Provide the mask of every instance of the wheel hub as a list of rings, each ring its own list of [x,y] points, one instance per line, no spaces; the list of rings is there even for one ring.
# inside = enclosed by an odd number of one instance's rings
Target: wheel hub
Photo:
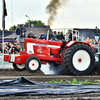
[[[81,57],[80,59],[79,57],[78,62],[81,63],[82,61]]]
[[[39,65],[39,62],[35,59],[31,59],[33,60],[30,60],[29,64],[29,68],[32,70],[34,70],[34,71],[38,69]]]
[[[34,66],[34,63],[31,65]]]
[[[84,50],[78,50],[78,52],[77,50],[73,56],[73,60],[71,61],[73,61],[73,65],[75,68],[76,69],[79,71],[86,71],[84,70],[88,69],[89,66],[91,62],[91,60],[90,56],[88,52]]]

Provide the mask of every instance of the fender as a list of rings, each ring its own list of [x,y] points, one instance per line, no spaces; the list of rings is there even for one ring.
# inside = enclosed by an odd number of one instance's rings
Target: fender
[[[67,44],[66,44],[65,48],[69,47],[76,43],[83,43],[89,45],[93,51],[94,51],[93,47],[87,42],[79,41],[71,41]]]

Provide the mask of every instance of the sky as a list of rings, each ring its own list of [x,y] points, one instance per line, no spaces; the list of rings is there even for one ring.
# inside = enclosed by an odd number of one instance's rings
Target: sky
[[[59,28],[95,28],[95,26],[99,26],[97,27],[100,28],[100,0],[66,0],[66,4],[58,9],[58,13],[55,17],[55,19],[52,26],[51,27],[52,29]],[[25,23],[29,18],[24,15],[28,15],[30,17],[30,20],[40,20],[46,24],[47,26],[47,22],[49,15],[50,14],[47,14],[45,9],[48,4],[49,4],[50,0],[5,0],[6,2],[7,14],[8,14],[5,19],[6,20],[5,24],[5,28],[8,29],[13,25],[16,25]],[[2,0],[0,0],[0,29],[2,29]]]

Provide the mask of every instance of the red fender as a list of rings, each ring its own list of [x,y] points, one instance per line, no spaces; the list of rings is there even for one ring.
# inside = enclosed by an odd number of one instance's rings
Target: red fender
[[[94,52],[94,49],[93,48],[88,42],[78,41],[71,41],[67,44],[66,44],[65,48],[69,47],[76,43],[81,43],[88,44],[91,48]]]

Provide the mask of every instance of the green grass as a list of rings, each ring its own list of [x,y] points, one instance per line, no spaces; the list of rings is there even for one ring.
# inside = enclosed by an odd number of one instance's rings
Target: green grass
[[[67,81],[59,80],[61,81],[57,80],[58,81],[53,80],[48,82],[49,83],[60,83],[73,84],[100,84],[100,80],[99,82],[93,82],[88,80],[88,79],[84,81],[78,81],[75,79],[71,80],[73,81]]]

